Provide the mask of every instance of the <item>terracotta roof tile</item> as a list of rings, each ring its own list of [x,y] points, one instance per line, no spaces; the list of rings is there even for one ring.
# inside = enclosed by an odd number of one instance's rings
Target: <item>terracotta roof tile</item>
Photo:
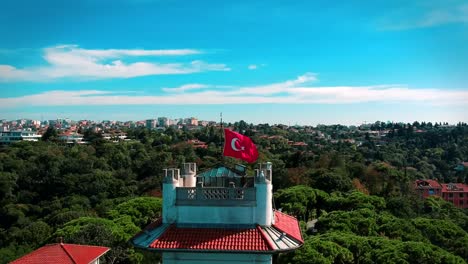
[[[259,229],[255,228],[232,229],[222,228],[179,228],[174,225],[172,225],[157,239],[149,245],[150,248],[167,249],[179,249],[202,250],[242,251],[269,251],[270,249],[268,244],[265,240]]]
[[[416,180],[415,183],[417,187],[423,187],[438,188],[442,188],[441,184],[440,184],[435,180],[428,179],[424,180]]]
[[[54,264],[58,263],[65,264],[88,264],[101,256],[106,253],[110,249],[106,247],[69,244],[50,244],[42,247],[32,252],[31,253],[11,262],[11,264]]]
[[[275,211],[274,213],[275,219],[275,223],[273,226],[277,229],[302,243],[303,243],[303,240],[298,220],[295,218],[279,211]]]

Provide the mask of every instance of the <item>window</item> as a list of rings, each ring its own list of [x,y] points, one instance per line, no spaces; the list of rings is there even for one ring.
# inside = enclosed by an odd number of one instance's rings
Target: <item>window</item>
[[[453,193],[449,193],[449,198],[453,198]]]
[[[434,189],[429,189],[429,195],[434,195],[435,194]]]
[[[464,205],[464,201],[462,199],[459,203],[460,205]]]
[[[459,196],[461,198],[465,197],[464,196],[464,193],[460,193]]]

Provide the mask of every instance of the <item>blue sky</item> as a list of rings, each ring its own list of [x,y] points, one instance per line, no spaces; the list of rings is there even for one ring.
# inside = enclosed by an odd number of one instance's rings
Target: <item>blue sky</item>
[[[252,123],[317,124],[357,124],[376,121],[468,121],[468,2],[456,0],[438,1],[342,1],[233,1],[122,0],[44,1],[5,0],[0,9],[0,119],[17,119],[22,118],[49,119],[53,118],[139,120],[161,116],[173,118],[195,116],[200,119],[217,120],[221,111],[226,121],[245,120]]]

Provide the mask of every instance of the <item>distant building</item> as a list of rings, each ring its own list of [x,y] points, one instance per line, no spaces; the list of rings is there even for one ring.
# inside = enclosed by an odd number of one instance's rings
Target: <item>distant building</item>
[[[35,131],[27,130],[16,130],[12,131],[0,131],[0,145],[7,145],[20,141],[38,141],[42,136],[37,134]]]
[[[201,126],[205,127],[209,125],[209,121],[203,121],[205,120],[201,121],[198,122],[200,126]]]
[[[289,145],[297,147],[304,147],[308,146],[308,144],[304,142],[300,142],[288,141],[288,145]]]
[[[149,119],[147,120],[146,121],[146,128],[151,129],[152,129],[156,128],[157,124],[157,120],[155,119]]]
[[[76,143],[78,144],[85,143],[83,140],[83,135],[76,132],[75,132],[68,131],[61,134],[59,134],[59,140],[63,141],[67,143]]]
[[[201,141],[197,139],[193,139],[195,140],[189,140],[186,142],[190,144],[195,148],[204,148],[204,149],[208,148],[208,144],[207,146],[206,142]]]
[[[447,184],[441,184],[442,186],[442,198],[447,201],[453,203],[456,207],[463,208],[468,208],[468,185],[459,183],[449,183]]]
[[[189,124],[194,126],[198,126],[198,119],[194,117],[191,117],[190,119],[190,123]]]
[[[117,141],[122,141],[126,139],[127,138],[127,134],[123,132],[118,132],[116,133],[104,133],[102,134],[102,138],[106,140]]]
[[[158,117],[158,126],[161,127],[169,127],[167,126],[171,125],[169,121],[171,121],[168,118],[164,117]]]
[[[46,245],[14,261],[10,262],[10,264],[84,264],[100,264],[99,258],[111,249],[110,248],[98,246],[93,246],[73,244],[67,244],[62,243],[58,244],[54,244]]]
[[[179,169],[166,169],[163,184],[163,205],[162,218],[151,224],[142,231],[133,237],[131,241],[136,247],[150,251],[161,252],[163,264],[176,263],[184,264],[189,263],[261,263],[268,264],[272,263],[272,255],[276,253],[292,251],[300,247],[303,242],[298,219],[273,209],[272,176],[272,163],[261,164],[254,176],[247,176],[245,167],[240,165],[233,169],[225,167],[214,168],[197,175],[196,163],[184,163],[181,176]]]
[[[416,180],[415,183],[415,190],[424,198],[431,196],[438,196],[451,203],[455,206],[459,208],[468,208],[468,185],[460,183],[449,183],[447,184],[443,183],[441,184],[434,180]]]

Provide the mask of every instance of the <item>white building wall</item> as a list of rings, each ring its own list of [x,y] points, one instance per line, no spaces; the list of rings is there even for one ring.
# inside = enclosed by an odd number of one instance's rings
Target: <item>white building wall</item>
[[[254,264],[272,264],[272,255],[260,254],[247,254],[213,253],[206,254],[194,253],[185,253],[179,252],[175,253],[171,252],[163,252],[162,255],[162,260],[164,264],[225,264],[243,263],[245,264],[249,263]]]

